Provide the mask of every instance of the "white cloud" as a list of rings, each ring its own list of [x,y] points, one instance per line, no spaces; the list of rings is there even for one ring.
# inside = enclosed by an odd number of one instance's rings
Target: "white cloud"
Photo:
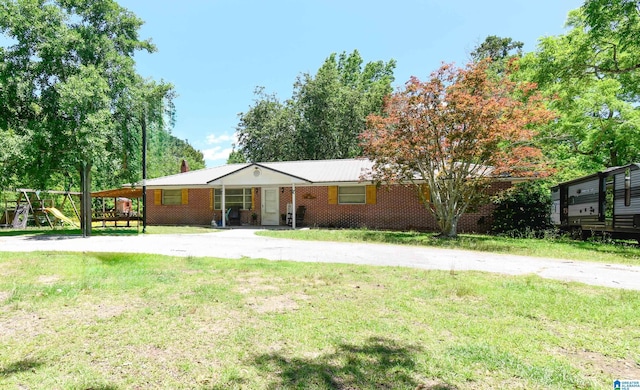
[[[232,147],[226,148],[219,146],[208,149],[202,150],[202,152],[206,161],[215,161],[220,163],[225,164],[229,156],[232,151]]]
[[[235,135],[221,134],[223,135],[211,134],[206,137],[206,141],[208,145],[216,144],[220,144],[224,143],[235,142]]]

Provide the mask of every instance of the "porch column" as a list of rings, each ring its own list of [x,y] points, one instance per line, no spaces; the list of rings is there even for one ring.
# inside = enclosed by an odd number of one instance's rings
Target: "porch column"
[[[222,187],[221,201],[222,227],[225,228],[226,226],[226,217],[225,192],[225,186],[223,182]]]
[[[296,229],[296,195],[295,197],[296,192],[295,187],[295,183],[292,183],[292,229]]]

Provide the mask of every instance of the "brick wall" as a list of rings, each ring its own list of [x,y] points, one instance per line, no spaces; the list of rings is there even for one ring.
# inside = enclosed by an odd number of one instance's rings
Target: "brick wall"
[[[328,187],[296,187],[296,206],[305,205],[306,209],[304,221],[304,226],[335,227],[366,227],[374,229],[420,230],[431,231],[437,230],[436,220],[419,200],[414,188],[402,186],[379,187],[376,197],[376,204],[347,205],[343,204],[329,204]],[[458,226],[458,232],[486,232],[490,228],[491,216],[493,205],[489,203],[480,207],[472,213],[467,213],[461,217]],[[291,190],[286,186],[280,196],[280,210],[286,210],[286,204],[291,202]],[[491,196],[501,190],[508,188],[511,184],[507,182],[496,182],[488,191]]]
[[[152,225],[210,225],[215,213],[211,208],[211,189],[188,189],[188,203],[177,205],[157,205],[155,199],[155,191],[162,191],[160,190],[147,190],[147,224]]]
[[[436,221],[419,200],[413,188],[402,186],[382,187],[377,190],[375,204],[350,205],[338,204],[329,204],[329,193],[328,187],[296,187],[296,206],[307,206],[303,226],[332,227],[366,227],[374,229],[420,230],[429,231],[437,230]],[[148,212],[147,219],[149,225],[210,225],[212,219],[221,220],[221,210],[211,210],[211,189],[188,189],[188,205],[157,205],[154,201],[154,190],[148,190],[147,195]],[[458,225],[458,232],[486,232],[490,227],[490,222],[493,205],[489,203],[472,212],[462,216]],[[255,212],[258,216],[257,224],[260,225],[260,200],[261,190],[253,190],[255,210],[241,210],[241,220],[243,224],[252,224],[251,215]],[[291,203],[291,187],[280,187],[280,214],[286,213],[287,203]],[[510,186],[509,182],[496,182],[488,192],[493,194]],[[286,224],[281,219],[280,224]]]
[[[205,225],[210,226],[211,222],[214,217],[217,222],[221,222],[221,211],[212,209],[212,189],[188,189],[188,199],[187,204],[173,205],[168,205],[156,204],[154,196],[156,191],[162,190],[147,190],[147,209],[148,207],[147,222],[150,225],[192,225],[190,226]],[[254,211],[246,210],[241,210],[241,222],[244,224],[249,224],[251,220],[251,215]],[[259,206],[259,194],[256,198]]]

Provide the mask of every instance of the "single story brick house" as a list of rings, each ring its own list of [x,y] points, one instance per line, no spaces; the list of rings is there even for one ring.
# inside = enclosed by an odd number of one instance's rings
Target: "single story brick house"
[[[437,229],[436,221],[420,201],[415,189],[409,186],[395,185],[377,187],[362,176],[374,165],[368,159],[342,159],[338,160],[319,160],[231,164],[147,180],[147,224],[152,225],[211,225],[213,220],[225,227],[228,223],[227,218],[223,218],[223,210],[235,209],[239,211],[238,223],[245,225],[273,226],[282,225],[328,227],[365,227],[374,229],[415,230],[433,231]],[[458,223],[459,232],[486,232],[490,226],[491,204],[486,204],[473,213],[465,214]],[[512,180],[508,178],[495,179],[489,192],[494,193],[512,186]],[[295,214],[302,205],[305,209],[303,220],[296,221]]]

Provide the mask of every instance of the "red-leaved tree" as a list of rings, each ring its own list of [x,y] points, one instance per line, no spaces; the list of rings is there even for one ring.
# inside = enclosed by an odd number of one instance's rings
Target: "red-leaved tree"
[[[430,81],[422,82],[414,76],[407,82],[404,89],[393,94],[387,99],[383,116],[369,115],[367,130],[360,136],[365,155],[374,161],[373,176],[380,182],[414,185],[422,201],[434,216],[443,237],[456,237],[458,219],[467,210],[482,200],[491,178],[500,175],[524,176],[542,175],[541,152],[531,142],[536,125],[550,121],[555,116],[546,107],[534,84],[513,82],[506,76],[500,77],[487,71],[488,60],[459,68],[445,64],[432,74]],[[424,191],[424,185],[428,186],[429,191]]]

